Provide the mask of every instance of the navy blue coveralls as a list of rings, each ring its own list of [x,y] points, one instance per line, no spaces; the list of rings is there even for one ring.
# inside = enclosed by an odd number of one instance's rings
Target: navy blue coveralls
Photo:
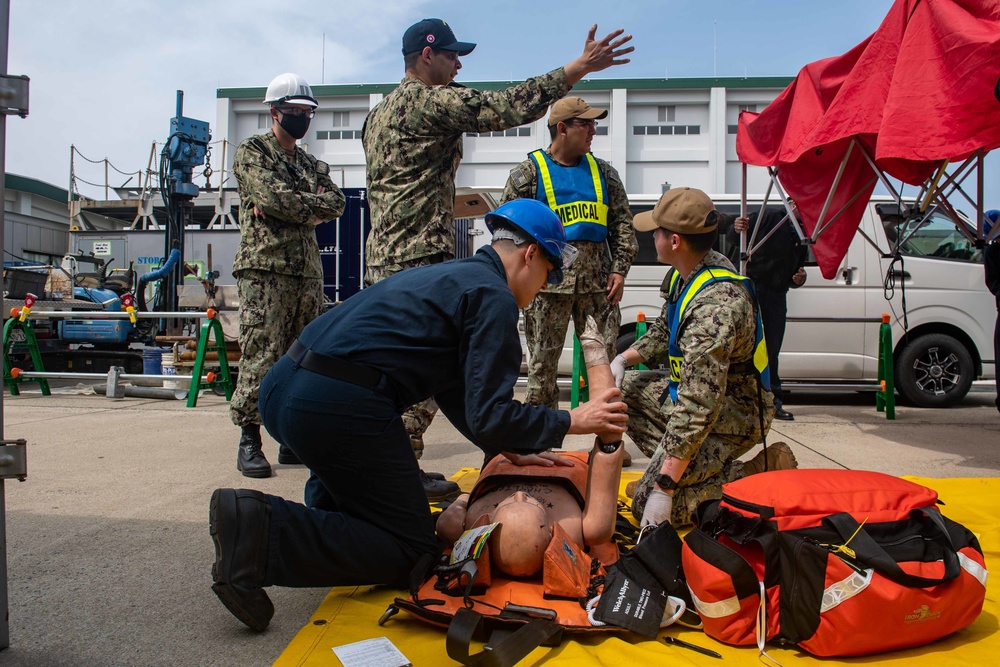
[[[746,275],[754,280],[757,298],[760,308],[768,356],[770,383],[776,409],[781,409],[783,396],[779,370],[779,354],[783,343],[787,314],[787,295],[789,288],[797,287],[791,278],[806,262],[808,251],[788,221],[782,222],[786,214],[785,209],[767,208],[761,221],[761,228],[756,234],[755,243],[759,243],[779,222],[782,226],[753,254],[747,266]],[[757,212],[751,211],[748,215],[750,226],[747,235],[749,241],[757,222]],[[731,227],[728,232],[730,242],[734,248],[739,249],[739,234]],[[738,255],[733,264],[739,266]]]
[[[264,584],[294,587],[381,584],[406,586],[409,573],[422,555],[439,551],[432,518],[401,414],[405,408],[433,395],[453,426],[488,455],[506,451],[532,452],[560,446],[570,424],[569,413],[520,403],[512,398],[522,356],[517,329],[518,308],[498,254],[486,247],[470,258],[407,270],[370,286],[308,324],[291,350],[276,363],[261,383],[259,403],[262,420],[269,434],[292,450],[317,478],[326,493],[311,494],[310,507],[270,495],[272,507],[267,572]],[[348,362],[345,371],[336,360]]]

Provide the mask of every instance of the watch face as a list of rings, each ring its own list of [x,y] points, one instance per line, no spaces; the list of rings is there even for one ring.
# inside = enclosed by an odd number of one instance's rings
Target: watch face
[[[660,474],[656,480],[656,484],[662,489],[666,491],[673,489],[677,487],[677,483],[671,476],[664,474]]]

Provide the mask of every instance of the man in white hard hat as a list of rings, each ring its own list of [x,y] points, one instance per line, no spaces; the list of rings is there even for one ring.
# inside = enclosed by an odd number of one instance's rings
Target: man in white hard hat
[[[346,198],[330,178],[328,165],[309,154],[296,144],[306,133],[318,105],[307,82],[298,75],[285,72],[271,81],[263,101],[268,105],[272,123],[271,131],[244,140],[237,149],[233,169],[237,178],[240,197],[239,222],[241,237],[233,268],[239,295],[239,341],[242,353],[239,364],[239,374],[230,407],[231,420],[242,429],[238,449],[237,468],[247,477],[262,478],[271,476],[271,467],[262,451],[258,394],[260,382],[273,364],[286,352],[303,328],[319,314],[323,296],[322,287],[323,271],[314,227],[341,216]],[[290,451],[279,451],[278,463],[299,463]]]

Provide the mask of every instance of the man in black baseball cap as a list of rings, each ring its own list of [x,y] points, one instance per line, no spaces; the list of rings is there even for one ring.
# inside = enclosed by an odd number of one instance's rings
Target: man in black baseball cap
[[[402,52],[404,56],[413,53],[420,52],[425,47],[430,47],[436,50],[441,50],[457,52],[458,56],[466,56],[476,48],[476,43],[458,42],[451,28],[445,21],[435,18],[428,18],[414,24],[407,29],[403,36],[402,43]]]
[[[370,285],[400,271],[455,259],[456,249],[454,221],[455,178],[462,156],[465,133],[488,133],[506,130],[535,121],[587,74],[628,63],[631,36],[618,28],[599,40],[595,23],[584,38],[583,52],[564,66],[502,90],[479,91],[454,83],[462,64],[459,58],[471,52],[476,44],[457,41],[450,26],[439,19],[425,19],[407,28],[401,42],[406,75],[399,85],[371,110],[362,129],[371,230],[366,243],[366,284]],[[432,399],[408,411],[403,418],[418,459],[423,449],[423,436],[437,409]],[[425,491],[430,500],[441,500],[458,495],[459,487],[436,472],[424,476]]]

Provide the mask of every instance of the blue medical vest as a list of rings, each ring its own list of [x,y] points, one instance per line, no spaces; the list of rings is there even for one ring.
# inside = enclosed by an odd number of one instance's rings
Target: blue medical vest
[[[549,206],[562,220],[569,241],[605,241],[607,234],[608,200],[605,182],[594,157],[587,152],[576,167],[567,167],[557,164],[541,149],[528,154],[535,163],[538,179],[536,198]]]

